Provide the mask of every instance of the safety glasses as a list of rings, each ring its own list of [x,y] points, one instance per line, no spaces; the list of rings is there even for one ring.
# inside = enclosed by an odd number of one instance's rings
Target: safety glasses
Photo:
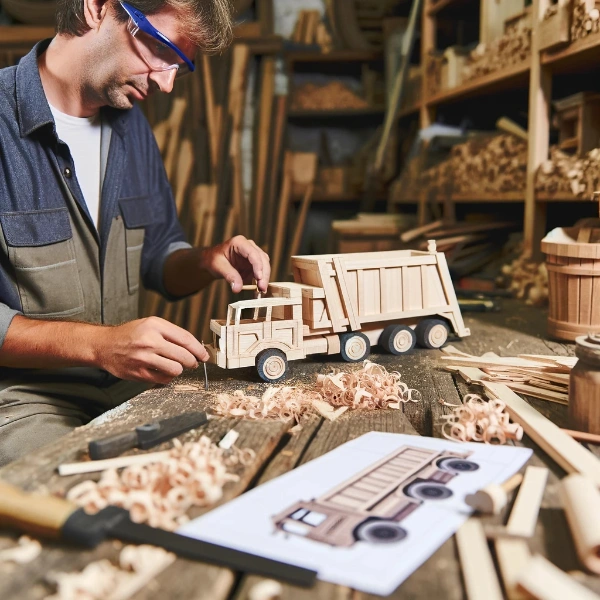
[[[133,37],[137,48],[142,58],[152,71],[162,71],[177,70],[176,79],[195,70],[195,66],[181,50],[151,24],[143,13],[125,2],[119,2],[130,18],[127,27],[128,31]]]

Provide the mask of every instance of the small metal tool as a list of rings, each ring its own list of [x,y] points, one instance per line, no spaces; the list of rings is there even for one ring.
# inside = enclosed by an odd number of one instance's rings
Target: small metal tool
[[[136,447],[145,450],[158,445],[207,422],[209,417],[205,412],[194,412],[182,414],[176,417],[160,420],[136,427],[133,431],[122,433],[98,440],[91,441],[88,446],[89,453],[91,460],[98,460],[116,457],[125,451]]]

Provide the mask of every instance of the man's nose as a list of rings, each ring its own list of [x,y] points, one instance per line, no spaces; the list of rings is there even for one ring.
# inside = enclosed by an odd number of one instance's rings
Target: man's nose
[[[177,73],[177,69],[172,69],[165,71],[152,71],[149,77],[152,80],[157,84],[161,92],[166,93],[170,93],[173,89],[175,78]]]

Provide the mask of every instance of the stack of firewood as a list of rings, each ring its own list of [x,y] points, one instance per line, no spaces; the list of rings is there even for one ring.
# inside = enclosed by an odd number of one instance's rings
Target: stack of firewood
[[[500,193],[524,190],[527,160],[527,145],[523,140],[508,134],[502,134],[489,137],[479,137],[464,143],[454,146],[447,160],[423,172],[420,177],[420,187],[429,191],[435,190],[439,195],[454,194]]]
[[[592,197],[594,191],[600,189],[600,148],[594,149],[581,158],[567,154],[553,146],[550,152],[550,159],[541,164],[536,175],[536,192],[554,195],[573,195],[581,198]]]
[[[505,34],[488,44],[479,44],[471,53],[463,70],[463,82],[469,81],[522,62],[530,56],[531,50],[531,27],[519,21],[508,26]]]
[[[600,12],[597,6],[600,6],[600,3],[593,0],[575,0],[573,11],[573,15],[571,27],[571,40],[575,40],[583,38],[588,35],[600,32]]]
[[[441,91],[442,83],[442,73],[443,55],[432,53],[428,57],[426,63],[426,74],[427,96],[429,97],[434,96]]]
[[[360,97],[341,82],[339,81],[333,81],[327,84],[318,86],[312,83],[307,83],[298,87],[294,90],[292,104],[292,110],[325,110],[348,109],[357,109],[368,108],[369,105],[367,101]]]

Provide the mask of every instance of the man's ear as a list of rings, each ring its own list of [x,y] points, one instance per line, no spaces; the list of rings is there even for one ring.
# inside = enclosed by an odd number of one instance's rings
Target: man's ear
[[[110,4],[110,0],[83,0],[84,18],[89,27],[94,30],[98,29],[100,25],[105,18]]]

